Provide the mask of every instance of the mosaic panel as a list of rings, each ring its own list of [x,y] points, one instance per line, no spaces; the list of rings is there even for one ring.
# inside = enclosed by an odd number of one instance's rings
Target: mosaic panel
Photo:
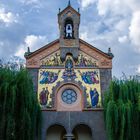
[[[98,67],[98,61],[92,57],[89,56],[81,51],[80,52],[80,53],[78,57],[78,61],[77,61],[76,65],[82,67],[90,67],[88,66],[94,67]]]
[[[41,60],[41,66],[59,66],[63,65],[63,64],[60,58],[60,51],[58,51],[54,53],[49,56],[46,57]]]
[[[39,70],[38,79],[38,99],[42,108],[46,109],[47,108],[52,108],[52,90],[57,84],[57,82],[61,82],[66,80],[72,82],[72,81],[76,81],[78,82],[80,81],[82,86],[86,88],[86,95],[88,103],[88,108],[92,108],[101,107],[101,97],[100,80],[100,76],[99,69],[74,69],[75,75],[77,77],[73,78],[75,79],[67,77],[65,80],[64,77],[63,77],[66,70],[65,68],[63,69],[41,69]]]

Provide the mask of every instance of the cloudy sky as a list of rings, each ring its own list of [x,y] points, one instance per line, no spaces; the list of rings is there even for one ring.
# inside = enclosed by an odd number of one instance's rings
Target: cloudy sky
[[[106,53],[110,46],[114,55],[113,64],[113,75],[119,77],[121,76],[123,71],[127,75],[132,75],[140,73],[140,0],[71,0],[71,5],[76,9],[80,8],[81,18],[80,33],[80,37],[89,43],[102,50]],[[63,9],[68,5],[68,0],[0,0],[0,58],[7,58],[11,56],[15,55],[19,56],[23,58],[24,53],[27,49],[28,45],[31,49],[31,52],[35,50],[58,38],[59,34],[57,18],[58,10],[59,8]]]

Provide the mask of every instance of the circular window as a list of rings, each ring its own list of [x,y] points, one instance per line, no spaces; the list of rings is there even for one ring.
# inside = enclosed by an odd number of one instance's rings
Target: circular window
[[[72,89],[68,89],[64,90],[64,91],[61,96],[63,101],[64,102],[68,104],[72,104],[72,103],[76,102],[77,98],[77,96],[76,92]]]

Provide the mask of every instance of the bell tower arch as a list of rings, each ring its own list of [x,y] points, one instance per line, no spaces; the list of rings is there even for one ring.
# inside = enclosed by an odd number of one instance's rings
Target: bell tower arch
[[[78,59],[79,51],[79,31],[80,19],[80,15],[79,10],[77,11],[71,6],[70,1],[68,5],[64,10],[60,11],[59,10],[58,16],[58,20],[60,35],[59,39],[60,45],[60,50],[61,60],[64,61],[66,57],[67,52],[68,53],[71,53],[73,56],[74,60],[76,60]]]

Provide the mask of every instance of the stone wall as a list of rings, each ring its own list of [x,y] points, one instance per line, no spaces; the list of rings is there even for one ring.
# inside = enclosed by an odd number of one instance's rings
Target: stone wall
[[[104,100],[103,97],[103,95],[105,92],[109,87],[109,85],[112,79],[112,69],[100,69],[100,78],[101,84],[101,88],[102,102]]]
[[[89,126],[90,129],[91,127],[92,135],[92,139],[95,140],[107,140],[107,138],[105,130],[104,118],[103,114],[103,110],[89,110],[91,111],[75,112],[63,112],[47,111],[43,111],[42,113],[43,117],[42,130],[42,140],[46,140],[46,134],[49,127],[56,124],[59,125],[63,126],[66,130],[67,134],[71,134],[73,130],[76,126],[81,124]]]

